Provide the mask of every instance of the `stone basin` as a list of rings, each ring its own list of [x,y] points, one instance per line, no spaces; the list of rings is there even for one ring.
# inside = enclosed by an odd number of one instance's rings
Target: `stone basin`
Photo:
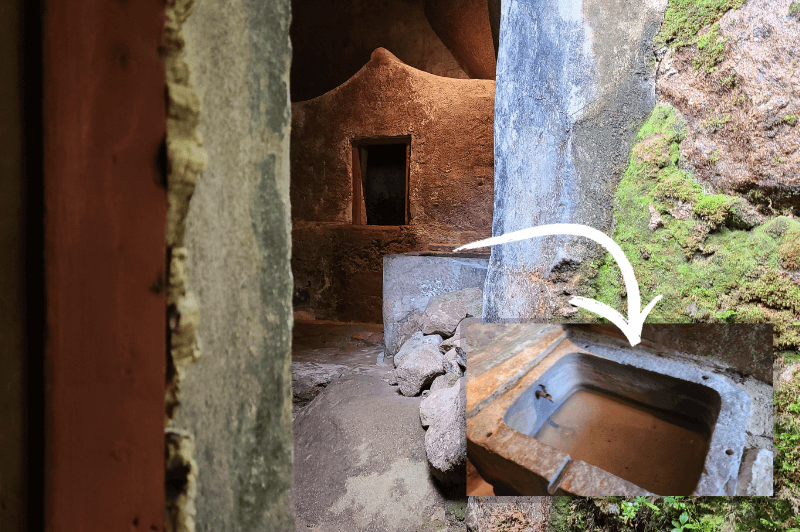
[[[467,439],[469,459],[498,494],[611,496],[616,495],[734,495],[744,442],[751,398],[731,380],[647,341],[633,348],[623,339],[599,332],[599,327],[529,324],[510,326],[507,333],[494,338],[489,345],[467,354]],[[489,324],[475,324],[466,329],[468,335]]]

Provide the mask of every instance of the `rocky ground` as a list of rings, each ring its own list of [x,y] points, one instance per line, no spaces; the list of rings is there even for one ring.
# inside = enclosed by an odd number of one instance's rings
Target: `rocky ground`
[[[468,532],[545,532],[549,521],[551,497],[470,497],[467,512],[466,524]]]
[[[463,489],[449,488],[434,478],[426,449],[426,430],[420,417],[421,395],[406,396],[388,382],[387,372],[394,367],[391,360],[383,361],[381,326],[330,322],[296,322],[294,332],[293,362],[294,420],[294,460],[292,497],[295,502],[296,531],[350,532],[354,530],[412,532],[428,530],[464,530],[466,500]]]

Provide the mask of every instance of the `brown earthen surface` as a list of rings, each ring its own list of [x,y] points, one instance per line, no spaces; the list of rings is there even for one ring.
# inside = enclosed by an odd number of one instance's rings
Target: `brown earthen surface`
[[[455,78],[469,78],[431,26],[426,16],[424,0],[293,0],[291,34],[293,53],[290,88],[292,102],[302,101],[317,97],[347,81],[368,61],[373,50],[379,47],[388,49],[405,63],[421,70],[440,76]]]
[[[433,29],[452,53],[461,68],[473,79],[495,79],[496,61],[492,37],[487,0],[446,0],[432,1],[426,1],[425,13]]]

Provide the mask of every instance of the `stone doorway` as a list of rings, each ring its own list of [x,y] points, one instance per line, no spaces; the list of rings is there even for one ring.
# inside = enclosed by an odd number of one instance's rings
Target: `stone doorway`
[[[410,137],[400,137],[353,141],[353,223],[357,225],[397,226],[408,224],[408,185],[409,175]]]

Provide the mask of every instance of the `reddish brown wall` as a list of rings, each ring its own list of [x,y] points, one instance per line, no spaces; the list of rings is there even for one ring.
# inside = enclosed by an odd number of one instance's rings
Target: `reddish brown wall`
[[[425,14],[425,0],[293,0],[292,5],[292,17],[291,36],[293,48],[293,59],[291,69],[291,98],[293,102],[311,99],[335,88],[349,79],[368,61],[373,50],[379,47],[386,48],[406,64],[436,75],[457,78],[468,77],[445,45],[432,28]]]
[[[163,31],[164,1],[158,0],[139,2],[97,2],[86,0],[53,0],[46,2],[43,22],[44,142],[46,318],[45,370],[46,378],[45,518],[47,531],[158,531],[164,528],[164,434],[165,297],[161,291],[165,281],[165,223],[166,197],[159,155],[166,132],[164,65],[157,54]]]
[[[28,445],[26,441],[26,359],[25,322],[26,294],[32,301],[35,291],[26,285],[35,283],[35,276],[27,277],[25,265],[26,237],[24,196],[25,192],[24,127],[23,33],[22,26],[24,6],[22,0],[0,0],[0,78],[0,175],[2,179],[2,190],[0,194],[0,305],[0,337],[2,344],[0,351],[0,418],[2,425],[0,432],[0,531],[26,530],[26,492],[31,476],[33,484],[39,480],[28,467]],[[40,457],[30,456],[35,464]]]
[[[370,60],[353,78],[320,98],[293,104],[291,151],[291,193],[293,225],[293,267],[296,291],[314,310],[318,319],[381,322],[380,287],[383,254],[422,250],[448,250],[457,245],[491,235],[493,192],[493,125],[494,81],[458,80],[431,75],[405,65],[384,49],[377,49]],[[352,225],[352,140],[360,137],[411,136],[409,190],[409,225],[398,228]]]
[[[431,26],[451,52],[462,69],[473,79],[495,79],[496,61],[487,0],[427,0],[425,9],[425,13]]]

